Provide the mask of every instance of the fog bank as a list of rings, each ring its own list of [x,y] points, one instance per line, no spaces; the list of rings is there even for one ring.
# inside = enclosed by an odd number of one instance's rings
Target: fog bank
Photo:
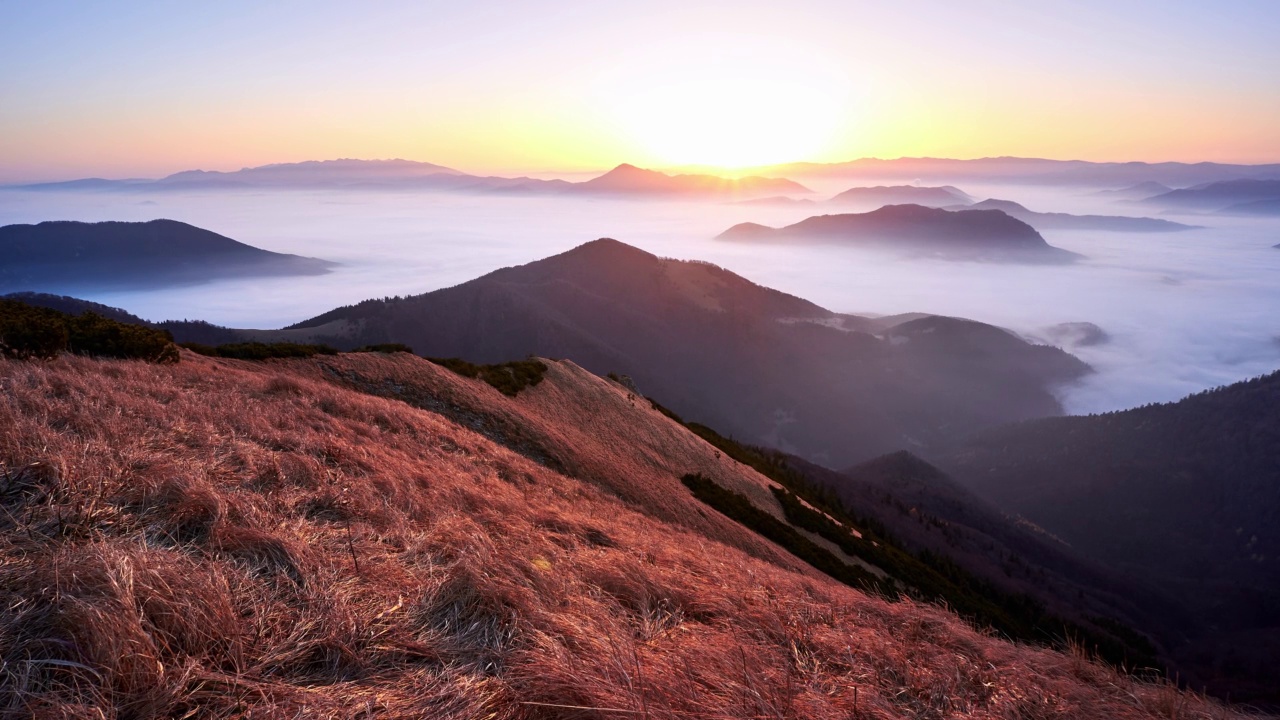
[[[882,314],[916,311],[962,316],[1001,325],[1032,337],[1046,338],[1043,328],[1062,322],[1093,322],[1110,335],[1107,344],[1069,349],[1098,369],[1098,375],[1061,392],[1070,412],[1097,412],[1174,399],[1190,393],[1280,368],[1280,272],[1280,221],[1204,216],[1163,216],[1209,228],[1176,233],[1042,232],[1050,244],[1087,256],[1085,261],[1065,266],[1004,265],[901,258],[831,246],[739,245],[710,239],[733,224],[748,221],[777,226],[840,209],[817,206],[772,206],[682,202],[378,192],[36,192],[0,189],[0,224],[49,220],[180,220],[268,250],[318,257],[343,264],[325,276],[224,281],[148,292],[87,292],[75,287],[33,289],[71,294],[122,308],[149,319],[198,318],[237,327],[280,327],[365,298],[419,293],[460,283],[498,268],[532,261],[599,237],[613,237],[663,256],[709,260],[764,285],[798,295],[836,311]],[[1141,210],[1074,191],[1039,188],[962,186],[970,195],[1015,200],[1037,210],[1138,216]]]

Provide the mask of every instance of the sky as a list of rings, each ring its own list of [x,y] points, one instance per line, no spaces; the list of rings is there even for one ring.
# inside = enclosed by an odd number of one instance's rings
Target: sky
[[[1004,2],[800,0],[789,2],[658,0],[635,2],[250,2],[186,3],[127,1],[104,3],[0,0],[0,183],[91,177],[155,177],[186,169],[230,170],[261,164],[344,157],[413,159],[494,174],[589,171],[627,162],[654,167],[707,165],[731,168],[802,160],[832,162],[862,157],[1010,155],[1097,160],[1280,162],[1280,3],[1273,0]]]

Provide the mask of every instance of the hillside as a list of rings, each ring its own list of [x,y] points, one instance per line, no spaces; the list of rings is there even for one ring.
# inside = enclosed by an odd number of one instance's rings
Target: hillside
[[[952,206],[948,210],[999,210],[1030,225],[1040,231],[1059,230],[1079,230],[1125,232],[1172,232],[1195,229],[1195,226],[1157,218],[1119,216],[1085,215],[1039,212],[1033,211],[1018,203],[1005,200],[989,199],[977,203]]]
[[[717,239],[736,242],[819,243],[885,250],[908,255],[920,255],[956,260],[1039,263],[1071,262],[1080,256],[1048,244],[1033,227],[998,210],[963,210],[951,211],[914,205],[891,205],[865,213],[814,216],[785,227],[773,228],[753,223],[741,223],[721,233]]]
[[[938,460],[963,484],[1006,511],[1022,515],[1072,545],[1077,550],[1133,576],[1157,583],[1192,606],[1213,630],[1189,641],[1188,653],[1199,651],[1232,659],[1221,672],[1254,672],[1254,693],[1267,686],[1280,657],[1280,529],[1280,372],[1269,376],[1188,397],[1182,401],[1095,416],[1040,419],[984,432]]]
[[[147,222],[113,222],[91,223],[60,221],[0,227],[0,252],[6,259],[0,267],[0,292],[66,290],[88,288],[145,288],[206,281],[222,277],[323,274],[334,265],[322,260],[261,250],[207,230],[172,220],[154,220]]]
[[[5,480],[0,528],[0,648],[5,666],[24,669],[0,675],[0,698],[7,714],[171,717],[204,715],[552,718],[631,714],[650,717],[846,717],[1097,716],[1133,718],[1228,716],[1230,711],[1165,686],[1144,684],[1072,654],[1015,645],[975,631],[945,611],[908,601],[892,603],[838,584],[694,500],[672,473],[700,471],[748,492],[768,481],[716,451],[618,385],[588,375],[568,363],[549,362],[546,379],[512,398],[408,355],[337,356],[318,360],[258,363],[209,359],[186,353],[176,366],[67,357],[48,363],[0,361],[0,464]],[[463,400],[558,444],[568,462],[598,463],[613,485],[599,485],[589,465],[556,470],[505,447],[450,416],[421,408]],[[408,403],[356,390],[364,377],[392,396],[407,389],[381,380],[387,373],[418,377]]]
[[[1029,344],[998,328],[958,319],[931,317],[882,331],[866,318],[838,315],[802,299],[762,287],[708,263],[665,260],[614,240],[598,240],[544,260],[498,271],[458,286],[408,298],[369,301],[337,309],[269,336],[273,339],[328,343],[343,348],[398,341],[429,357],[462,357],[475,362],[500,362],[528,356],[565,357],[598,374],[614,372],[631,376],[644,394],[661,399],[681,414],[748,441],[785,449],[819,462],[844,465],[910,444],[930,445],[951,437],[960,430],[1061,413],[1050,387],[1082,376],[1089,367],[1060,350]]]

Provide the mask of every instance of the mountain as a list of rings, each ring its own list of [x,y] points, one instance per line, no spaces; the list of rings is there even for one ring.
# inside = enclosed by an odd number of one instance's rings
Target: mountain
[[[103,304],[67,296],[32,292],[18,292],[0,295],[0,300],[15,300],[32,306],[49,308],[75,317],[90,312],[120,322],[137,325],[152,326],[150,322],[121,309]]]
[[[570,362],[545,360],[542,380],[512,396],[410,355],[370,353],[256,363],[184,354],[176,365],[66,357],[46,362],[0,361],[0,466],[4,472],[0,534],[0,659],[23,672],[5,677],[5,701],[14,716],[177,717],[234,716],[567,718],[612,715],[679,717],[947,717],[958,707],[990,717],[1033,717],[1066,706],[1092,717],[1206,717],[1246,717],[1197,694],[1129,676],[1084,656],[1001,639],[925,602],[904,602],[840,583],[792,551],[841,562],[838,546],[786,521],[785,489],[661,413],[623,386],[592,376]],[[784,548],[709,502],[785,540]]]
[[[400,159],[380,160],[339,159],[335,160],[275,164],[246,168],[232,172],[194,170],[175,173],[156,181],[162,185],[205,186],[222,184],[231,185],[296,187],[317,187],[401,182],[437,176],[464,176],[460,171],[434,164]]]
[[[867,158],[837,163],[795,163],[757,168],[752,171],[802,178],[809,177],[941,182],[999,182],[1044,185],[1105,188],[1155,182],[1174,187],[1184,187],[1213,182],[1242,179],[1280,179],[1280,164],[1245,165],[1214,163],[1192,163],[1098,162],[1008,157],[971,159],[921,158],[904,157],[895,159]]]
[[[739,198],[812,192],[800,184],[781,178],[757,177],[727,178],[703,174],[670,175],[623,164],[596,178],[575,183],[557,179],[549,180],[523,177],[476,176],[435,164],[404,160],[371,160],[341,159],[268,165],[228,172],[195,170],[176,173],[157,180],[112,180],[90,179],[19,186],[19,189],[52,191],[69,190],[181,191],[185,190],[298,189],[428,191],[513,195],[547,195],[576,194],[639,197]]]
[[[1139,217],[1089,215],[1075,215],[1063,213],[1049,213],[1032,211],[1018,203],[1006,200],[988,199],[973,204],[961,205],[945,208],[951,210],[978,210],[982,209],[999,210],[1032,226],[1040,231],[1059,230],[1080,230],[1126,232],[1171,232],[1194,229],[1199,227],[1162,219]]]
[[[1175,189],[1163,184],[1152,181],[1148,181],[1122,188],[1099,191],[1091,194],[1096,197],[1107,198],[1117,200],[1143,200],[1161,194],[1169,192]]]
[[[1275,687],[1273,669],[1280,665],[1280,474],[1280,372],[1193,396],[1180,401],[1095,416],[1040,419],[985,431],[937,459],[958,481],[1005,511],[1020,514],[1070,544],[1076,550],[1132,576],[1157,584],[1201,615],[1203,632],[1188,640],[1180,655],[1231,658],[1218,672],[1252,677],[1252,684],[1239,679],[1235,694]]]
[[[652,195],[675,196],[771,196],[789,193],[811,193],[809,189],[795,182],[780,178],[755,177],[727,178],[711,175],[690,174],[670,175],[656,171],[638,168],[624,163],[600,176],[584,182],[574,184],[573,192],[595,194],[647,196]]]
[[[752,223],[742,223],[720,234],[717,239],[739,242],[813,242],[890,250],[914,255],[921,254],[949,259],[1039,263],[1071,262],[1080,256],[1049,245],[1033,227],[998,210],[970,210],[950,211],[913,205],[891,205],[866,213],[815,216],[789,226],[774,228]]]
[[[647,395],[671,399],[673,409],[748,440],[790,450],[810,458],[846,464],[912,443],[930,444],[964,429],[1062,412],[1050,389],[1088,373],[1088,366],[1056,349],[1032,345],[1001,329],[966,320],[928,316],[881,331],[871,319],[837,314],[796,297],[770,290],[708,263],[663,259],[613,240],[603,239],[528,265],[503,269],[458,286],[407,298],[369,301],[334,310],[269,336],[348,348],[399,341],[430,357],[463,357],[474,362],[499,362],[534,355],[569,358],[594,372],[630,374]]]
[[[793,198],[785,196],[769,196],[767,197],[734,201],[733,204],[739,205],[770,206],[812,206],[818,204],[815,200],[807,198]]]
[[[827,202],[835,204],[858,205],[873,208],[889,205],[900,205],[911,204],[929,207],[936,207],[969,204],[975,199],[953,186],[934,187],[903,185],[893,186],[857,187],[841,192]]]
[[[94,223],[53,221],[30,225],[11,225],[0,227],[0,252],[6,260],[0,268],[0,292],[77,288],[136,288],[202,282],[221,277],[308,275],[327,273],[334,265],[322,260],[262,250],[200,228],[172,220],[155,220],[147,222],[108,222]]]
[[[1280,216],[1280,196],[1256,200],[1229,206],[1219,211],[1224,214],[1256,215],[1261,216]]]
[[[1206,211],[1219,211],[1261,201],[1280,201],[1280,179],[1263,180],[1253,179],[1236,180],[1210,183],[1179,190],[1175,190],[1145,199],[1144,203],[1156,206],[1176,209]]]

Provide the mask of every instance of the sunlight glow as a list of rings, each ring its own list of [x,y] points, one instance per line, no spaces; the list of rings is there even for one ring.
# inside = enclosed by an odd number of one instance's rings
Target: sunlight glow
[[[816,157],[829,150],[838,135],[854,131],[848,107],[851,89],[849,80],[831,69],[834,64],[787,47],[750,38],[719,38],[678,47],[650,48],[654,55],[636,59],[608,78],[601,91],[619,133],[658,162],[673,165],[703,165],[731,168],[778,163]]]

